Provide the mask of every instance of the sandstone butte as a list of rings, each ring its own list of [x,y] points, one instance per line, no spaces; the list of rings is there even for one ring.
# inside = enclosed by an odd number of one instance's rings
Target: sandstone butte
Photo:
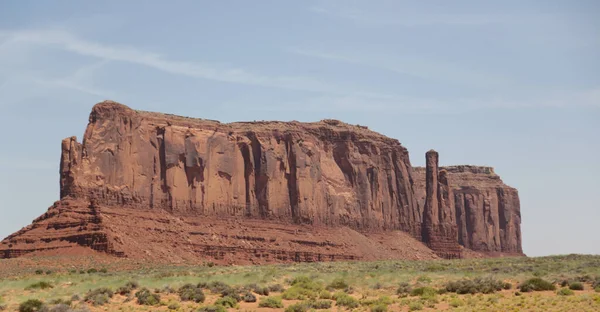
[[[407,150],[398,141],[361,127],[330,119],[312,123],[290,122],[240,122],[225,124],[215,121],[133,110],[117,102],[105,101],[93,106],[82,143],[71,137],[63,140],[60,164],[60,199],[30,225],[7,237],[0,243],[0,258],[10,258],[47,252],[61,253],[89,249],[120,257],[170,262],[213,261],[220,263],[258,263],[307,261],[405,259],[424,259],[522,255],[518,190],[504,184],[490,167],[464,166],[438,167],[438,152],[431,151],[426,154],[426,168],[412,168]]]

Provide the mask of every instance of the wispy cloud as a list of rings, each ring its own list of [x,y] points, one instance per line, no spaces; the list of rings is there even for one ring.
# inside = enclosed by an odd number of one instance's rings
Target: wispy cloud
[[[472,87],[494,87],[505,86],[509,84],[509,80],[503,77],[499,77],[488,73],[484,74],[455,65],[419,58],[404,56],[390,56],[370,54],[369,56],[352,55],[347,53],[332,52],[324,52],[315,50],[298,48],[290,48],[288,51],[295,54],[310,57],[365,66],[382,70],[424,79],[432,81],[440,81],[451,84],[459,84]]]
[[[133,47],[109,45],[82,39],[66,31],[58,30],[35,30],[33,31],[17,31],[8,33],[10,40],[25,42],[36,44],[56,46],[68,51],[82,55],[94,57],[104,60],[128,62],[156,69],[168,73],[210,80],[225,82],[303,91],[345,93],[349,91],[345,88],[311,78],[290,76],[269,76],[251,72],[240,68],[225,68],[203,63],[170,60],[159,54],[137,49]]]

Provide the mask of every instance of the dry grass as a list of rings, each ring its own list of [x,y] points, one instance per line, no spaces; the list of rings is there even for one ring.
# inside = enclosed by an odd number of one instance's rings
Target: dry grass
[[[252,291],[257,300],[253,302],[240,301],[227,309],[234,311],[273,311],[274,309],[259,307],[259,303],[267,298],[295,298],[291,300],[282,299],[284,309],[290,307],[289,311],[301,311],[331,305],[330,310],[348,310],[381,312],[388,311],[600,311],[600,294],[592,287],[600,274],[600,256],[569,255],[537,258],[513,258],[466,260],[350,262],[247,266],[176,266],[156,265],[124,269],[108,265],[108,272],[85,273],[88,269],[82,267],[67,270],[53,267],[53,273],[46,275],[36,275],[34,270],[47,268],[30,267],[20,271],[5,272],[8,267],[0,260],[0,270],[4,278],[0,279],[0,305],[4,305],[8,311],[16,311],[20,303],[30,299],[38,299],[50,306],[59,300],[64,304],[70,304],[74,309],[87,308],[91,311],[196,311],[205,306],[207,311],[223,311],[222,288],[228,288],[228,296],[237,293],[242,296]],[[573,295],[559,295],[557,291],[542,291],[522,293],[515,287],[519,284],[534,277],[539,277],[559,286],[561,280],[579,280],[584,287],[584,291],[575,291]],[[445,292],[446,286],[451,281],[478,280],[512,283],[513,289],[504,289],[488,294],[458,294]],[[134,281],[141,287],[124,295],[116,294],[103,305],[95,306],[81,299],[91,290],[105,287],[114,291]],[[207,298],[204,302],[182,301],[176,290],[187,283],[204,289]],[[155,306],[140,305],[134,294],[141,288],[160,293],[160,302]],[[281,290],[272,291],[267,295],[257,291],[277,284],[305,296],[294,297],[282,294]],[[27,287],[42,282],[49,283],[55,287],[43,289]],[[397,290],[401,284],[408,285],[412,291],[398,295]]]

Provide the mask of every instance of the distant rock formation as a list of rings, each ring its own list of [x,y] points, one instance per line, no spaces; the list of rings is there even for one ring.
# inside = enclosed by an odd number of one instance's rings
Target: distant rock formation
[[[110,100],[94,105],[82,143],[71,137],[63,140],[60,170],[61,199],[33,224],[6,238],[0,245],[0,257],[9,258],[35,251],[81,245],[120,256],[132,257],[189,259],[209,257],[236,262],[252,253],[256,262],[287,261],[318,261],[346,259],[434,258],[438,256],[449,258],[461,257],[459,244],[476,251],[521,254],[519,205],[517,191],[506,186],[499,180],[481,189],[478,175],[473,179],[459,170],[437,170],[437,153],[429,152],[427,179],[419,177],[423,169],[411,167],[407,150],[397,141],[359,126],[353,126],[332,119],[313,123],[287,122],[244,122],[225,124],[215,121],[138,111]],[[496,195],[496,202],[489,198],[492,186]],[[425,242],[435,253],[420,244],[418,240]],[[413,253],[400,249],[410,247]],[[341,238],[332,233],[345,233]],[[283,234],[294,229],[291,236]]]

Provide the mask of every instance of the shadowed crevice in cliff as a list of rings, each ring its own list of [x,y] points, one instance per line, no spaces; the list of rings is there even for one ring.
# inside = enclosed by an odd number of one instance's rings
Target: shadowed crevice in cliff
[[[349,148],[348,143],[344,142],[335,142],[333,150],[333,156],[336,163],[344,175],[346,179],[349,183],[351,187],[354,187],[356,183],[356,179],[354,169],[350,161],[349,156]]]
[[[247,144],[241,143],[239,146],[244,162],[244,179],[245,195],[246,211],[245,213],[248,218],[252,215],[251,208],[252,202],[251,204],[250,183],[250,177],[254,169],[252,165],[252,162],[250,154],[250,150]]]
[[[288,159],[289,173],[286,173],[287,185],[288,189],[290,206],[292,218],[296,223],[304,222],[308,222],[311,220],[302,220],[299,211],[299,198],[298,193],[299,193],[297,181],[297,165],[296,154],[294,150],[295,147],[292,134],[288,134],[285,138],[286,153]]]
[[[255,194],[258,204],[259,215],[264,218],[268,217],[269,209],[269,204],[267,196],[268,192],[268,182],[269,178],[266,172],[266,166],[264,165],[265,159],[263,155],[262,147],[260,142],[254,133],[249,133],[248,135],[251,140],[251,144],[253,156],[254,164],[255,188]]]

